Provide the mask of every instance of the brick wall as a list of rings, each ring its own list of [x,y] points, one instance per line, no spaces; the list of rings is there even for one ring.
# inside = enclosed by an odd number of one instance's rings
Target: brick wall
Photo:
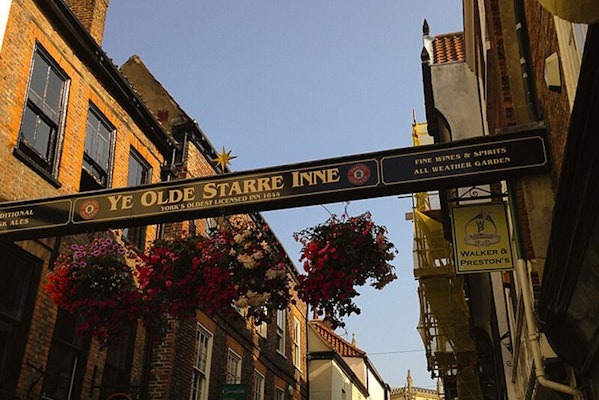
[[[100,44],[102,43],[104,29],[107,9],[109,4],[109,0],[65,0],[65,2],[71,9],[81,22],[87,29],[95,40]]]
[[[4,167],[0,179],[0,201],[50,197],[79,191],[86,122],[90,102],[96,106],[116,129],[117,139],[114,154],[113,187],[126,186],[130,147],[135,147],[152,167],[154,181],[158,181],[163,157],[124,109],[111,95],[108,90],[57,33],[52,24],[31,0],[17,0],[12,3],[0,59],[0,90],[3,100],[0,104],[0,111],[4,117],[0,121],[0,157]],[[59,156],[59,168],[57,179],[61,185],[58,189],[12,154],[17,143],[21,118],[25,101],[31,61],[36,44],[41,45],[68,77],[68,105],[63,129],[64,139]],[[39,373],[27,365],[27,361],[40,368],[45,368],[52,337],[57,310],[43,288],[46,283],[53,241],[23,241],[18,244],[44,261],[40,284],[37,290],[34,312],[22,365],[17,394],[24,398],[31,384],[39,377]],[[106,352],[95,343],[91,346],[83,382],[84,397],[97,398],[99,391],[91,388],[93,384],[99,384]],[[107,1],[97,0],[88,2],[72,1],[73,7],[96,7],[86,24],[90,24],[94,36],[100,42]],[[140,383],[143,364],[144,329],[138,329],[131,381],[134,385]],[[41,380],[33,389],[32,396],[38,396],[41,386]],[[148,238],[155,236],[155,228],[149,228]],[[81,15],[82,10],[73,9]],[[96,373],[93,383],[94,369]]]
[[[544,74],[545,59],[556,51],[559,55],[557,36],[553,16],[535,0],[525,0],[524,4],[526,19],[528,23],[528,34],[531,45],[531,61],[539,105],[542,111],[542,117],[547,123],[553,165],[552,172],[553,187],[556,188],[557,182],[561,169],[568,130],[570,117],[570,109],[565,87],[564,85],[561,92],[550,91],[545,83]]]
[[[108,90],[61,37],[32,0],[14,0],[0,57],[0,93],[3,97],[0,109],[5,118],[0,119],[0,158],[6,169],[0,176],[0,201],[49,197],[79,191],[86,121],[90,102],[96,106],[116,129],[117,138],[114,154],[112,187],[126,186],[130,150],[133,146],[152,167],[152,182],[160,179],[161,167],[165,159],[142,131],[119,103],[115,101]],[[12,152],[18,140],[21,117],[25,100],[31,61],[36,44],[42,46],[68,77],[68,106],[63,129],[64,138],[59,156],[58,188],[13,156]],[[210,388],[210,398],[217,398],[225,377],[227,348],[234,343],[243,357],[243,381],[252,387],[254,367],[258,366],[265,374],[267,386],[265,390],[266,400],[272,399],[274,381],[292,384],[305,399],[306,370],[300,371],[292,365],[290,349],[284,358],[276,352],[276,324],[269,325],[267,340],[260,338],[249,322],[240,317],[225,319],[218,317],[204,321],[214,334],[213,361]],[[162,343],[153,349],[152,366],[150,373],[150,399],[187,398],[189,391],[196,326],[192,322],[173,326]],[[30,385],[40,376],[24,362],[44,368],[48,358],[57,310],[44,291],[53,243],[41,241],[23,241],[20,245],[44,261],[40,284],[37,290],[36,303],[20,376],[17,395],[25,397]],[[82,397],[96,399],[99,391],[91,387],[101,382],[106,354],[96,343],[92,343],[85,368]],[[214,173],[212,167],[196,146],[190,144],[184,157],[180,177],[202,176]],[[131,383],[138,384],[142,382],[145,331],[140,327],[136,338]],[[77,7],[92,4],[107,5],[107,1],[99,0],[95,2],[69,2],[84,23],[94,30],[93,25],[104,18],[94,14],[88,22]],[[170,130],[168,109],[156,108],[155,112]],[[305,304],[293,309],[305,328]],[[290,348],[293,319],[288,317],[286,344]],[[32,396],[39,396],[41,380],[32,391]],[[150,228],[147,237],[152,240],[155,236],[156,228]],[[98,41],[98,32],[92,32]],[[198,231],[204,226],[198,222]],[[305,347],[305,335],[301,341]]]

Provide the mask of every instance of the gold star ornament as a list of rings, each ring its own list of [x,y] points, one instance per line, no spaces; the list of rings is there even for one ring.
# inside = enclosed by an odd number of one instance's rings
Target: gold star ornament
[[[222,172],[223,171],[224,172],[227,166],[231,164],[231,160],[232,160],[238,157],[237,156],[233,156],[231,155],[231,151],[226,152],[224,147],[223,146],[221,153],[217,154],[217,158],[212,160],[215,161],[220,167]]]

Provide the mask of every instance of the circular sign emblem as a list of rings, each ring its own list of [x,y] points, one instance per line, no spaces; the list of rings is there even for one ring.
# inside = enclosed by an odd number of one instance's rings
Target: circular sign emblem
[[[99,210],[99,205],[98,201],[94,200],[85,200],[87,201],[83,202],[80,208],[79,213],[80,215],[83,219],[88,220],[93,218],[98,214]]]
[[[348,178],[349,182],[355,185],[361,185],[367,182],[370,177],[371,173],[369,167],[364,164],[357,164],[349,168],[348,174]]]

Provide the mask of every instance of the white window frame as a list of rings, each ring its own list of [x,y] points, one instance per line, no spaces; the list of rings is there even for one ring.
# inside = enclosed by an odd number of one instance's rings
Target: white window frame
[[[285,400],[285,391],[284,389],[277,386],[275,386],[275,389],[274,400]]]
[[[190,394],[190,400],[208,400],[208,396],[210,377],[211,356],[213,343],[213,334],[200,324],[198,322],[196,330],[196,336],[193,371]]]
[[[301,362],[302,358],[301,347],[301,325],[299,320],[294,315],[293,320],[293,328],[292,347],[293,345],[292,354],[292,360],[295,367],[299,370],[301,370]]]
[[[562,19],[554,15],[554,19],[559,47],[560,59],[564,76],[562,79],[565,84],[570,106],[572,109],[577,88],[578,80],[582,59],[582,54],[584,50],[584,42],[586,39],[587,26],[583,24],[576,24]]]
[[[258,335],[265,339],[267,338],[267,332],[268,324],[265,322],[267,321],[263,321],[258,325],[256,327],[256,331]],[[268,315],[268,311],[264,306],[264,308],[263,310],[266,315]]]
[[[233,350],[229,348],[228,351],[227,361],[226,380],[226,384],[237,384],[241,383],[242,358],[242,357]]]
[[[276,326],[277,342],[277,352],[285,357],[285,347],[286,325],[286,310],[277,310]]]
[[[253,386],[253,400],[264,400],[265,376],[258,371],[259,370],[254,369]]]

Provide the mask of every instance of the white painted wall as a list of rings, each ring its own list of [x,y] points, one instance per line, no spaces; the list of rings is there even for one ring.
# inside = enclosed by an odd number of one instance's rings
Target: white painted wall
[[[385,395],[386,391],[385,387],[378,381],[374,373],[369,369],[368,372],[368,387],[369,395],[368,400],[384,400],[386,399]]]
[[[432,86],[434,90],[434,101],[435,107],[448,121],[452,134],[452,140],[456,140],[478,136],[482,136],[485,131],[482,118],[478,93],[478,82],[476,77],[465,62],[435,64],[431,65]]]

